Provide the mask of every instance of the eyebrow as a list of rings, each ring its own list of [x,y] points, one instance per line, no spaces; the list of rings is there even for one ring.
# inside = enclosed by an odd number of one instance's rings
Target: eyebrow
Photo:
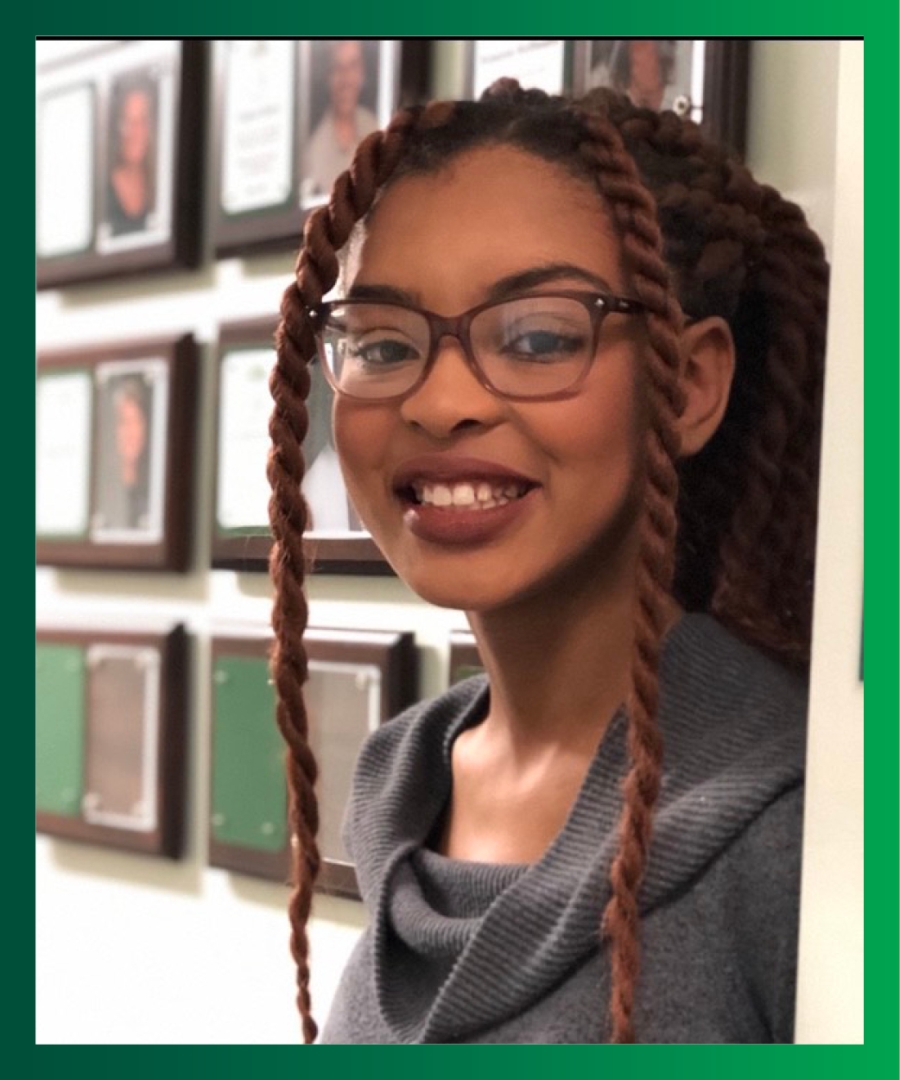
[[[524,293],[531,289],[565,279],[578,279],[603,292],[613,292],[611,285],[602,277],[575,264],[564,262],[555,262],[540,265],[501,278],[487,290],[484,302],[498,301]],[[420,295],[393,286],[374,284],[353,284],[348,293],[348,299],[393,302],[410,306],[421,306]]]

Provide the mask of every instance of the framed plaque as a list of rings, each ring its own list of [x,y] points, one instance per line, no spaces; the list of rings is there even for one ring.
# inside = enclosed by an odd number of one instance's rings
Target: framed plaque
[[[430,43],[425,39],[398,41],[374,39],[258,40],[222,41],[215,44],[215,174],[214,243],[217,253],[239,253],[261,247],[298,247],[306,213],[327,200],[334,178],[349,165],[357,144],[374,129],[385,126],[397,106],[427,99]]]
[[[670,109],[697,122],[714,138],[741,154],[745,147],[750,42],[745,39],[656,39],[594,39],[577,41],[573,55],[573,90],[577,95],[597,86],[608,86],[626,93],[638,105],[659,110]]]
[[[126,273],[196,266],[200,256],[200,198],[206,46],[202,41],[132,40],[85,42],[85,50],[39,67],[36,82],[36,267],[38,288],[116,277]]]
[[[269,485],[266,470],[270,441],[268,427],[273,404],[268,386],[269,374],[275,361],[274,338],[276,323],[272,318],[225,325],[221,328],[218,353],[216,408],[216,475],[212,551],[212,566],[246,570],[266,570],[272,541],[268,520]],[[318,572],[384,574],[392,572],[371,537],[360,522],[348,498],[338,463],[332,435],[331,414],[333,393],[316,362],[311,366],[312,386],[308,400],[309,428],[303,447],[306,466],[303,488],[311,513],[311,527],[304,538],[311,566]]]
[[[213,637],[213,698],[209,862],[213,866],[287,882],[290,846],[285,769],[285,746],[275,721],[275,694],[269,671],[269,637],[218,637]],[[310,744],[321,771],[317,785],[320,821],[318,840],[322,862],[317,888],[323,891],[358,898],[354,869],[341,839],[341,826],[359,748],[370,733],[416,699],[415,653],[411,634],[309,629],[304,637],[309,661],[309,679],[303,690],[309,718]]]
[[[36,818],[38,831],[70,839],[178,858],[182,849],[184,798],[186,648],[184,630],[179,625],[166,634],[116,633],[38,630],[36,646]]]
[[[450,685],[475,675],[483,673],[484,669],[474,636],[470,631],[451,631],[450,642],[449,665],[449,676],[448,681]]]
[[[188,567],[194,395],[197,360],[194,339],[188,335],[175,339],[149,340],[38,355],[36,394],[36,556],[38,564],[184,571]]]
[[[554,95],[563,93],[571,88],[574,52],[573,43],[568,40],[533,39],[529,40],[509,39],[485,39],[466,42],[466,78],[467,96],[477,101],[490,85],[501,77],[515,78],[525,88],[537,88]]]

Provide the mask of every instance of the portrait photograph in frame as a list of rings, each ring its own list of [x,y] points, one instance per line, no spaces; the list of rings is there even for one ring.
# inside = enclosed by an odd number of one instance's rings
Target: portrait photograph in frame
[[[75,282],[105,280],[122,274],[195,267],[200,259],[200,225],[203,118],[207,45],[204,41],[151,40],[85,41],[83,49],[38,65],[36,76],[36,279],[38,288],[59,287]]]
[[[36,558],[38,565],[185,571],[189,562],[197,349],[191,334],[176,338],[152,339],[38,354],[36,397]]]
[[[269,426],[272,404],[268,379],[276,358],[274,346],[275,320],[267,318],[221,325],[219,337],[216,385],[216,465],[211,558],[213,567],[253,571],[266,571],[272,542],[268,518],[270,489],[266,468],[270,445]],[[304,540],[313,571],[327,573],[391,574],[391,570],[351,506],[340,471],[332,433],[331,414],[333,393],[317,363],[311,364],[311,387],[307,404],[309,427],[303,449],[306,470],[302,487],[312,518]]]
[[[213,245],[219,255],[298,247],[306,214],[325,201],[336,173],[347,167],[358,142],[373,129],[384,126],[397,107],[427,101],[431,50],[430,39],[347,39],[220,41],[214,43],[214,178]]]
[[[165,447],[169,368],[164,359],[154,358],[131,361],[118,360],[99,363],[95,369],[96,405],[96,461],[91,520],[91,540],[96,543],[159,543],[163,534]]]
[[[357,145],[368,135],[387,124],[397,99],[396,84],[399,77],[397,42],[372,39],[341,39],[335,40],[306,41],[302,46],[304,83],[301,100],[305,103],[302,141],[299,165],[301,204],[305,209],[327,201],[334,179],[349,167]]]
[[[163,633],[119,632],[38,629],[36,639],[36,823],[37,831],[73,840],[177,859],[182,853],[184,828],[186,640],[182,625]]]
[[[285,745],[275,722],[275,693],[269,670],[271,639],[267,633],[256,636],[215,635],[213,641],[209,862],[212,866],[284,882],[288,880],[290,851],[285,770]],[[341,839],[341,825],[359,749],[368,735],[417,698],[416,655],[412,635],[404,632],[309,629],[304,637],[309,663],[309,679],[303,690],[309,719],[309,741],[321,771],[317,783],[320,821],[318,840],[322,864],[317,885],[318,890],[358,899],[355,871]]]
[[[108,95],[107,133],[101,221],[98,239],[98,249],[105,253],[164,240],[171,229],[171,191],[166,182],[173,169],[173,74],[171,68],[151,65],[119,73],[111,79]]]
[[[608,87],[627,94],[634,104],[659,111],[670,109],[695,121],[711,136],[739,153],[745,150],[747,96],[751,42],[745,39],[581,39],[574,44],[572,89],[576,95],[597,87]]]

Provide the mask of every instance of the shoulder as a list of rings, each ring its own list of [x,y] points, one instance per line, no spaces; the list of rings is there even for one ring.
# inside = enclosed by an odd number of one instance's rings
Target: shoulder
[[[688,743],[703,754],[720,755],[723,762],[741,761],[744,754],[772,756],[776,744],[799,767],[804,753],[808,694],[806,682],[748,644],[739,640],[708,615],[685,615],[671,633],[663,652],[661,671],[662,714],[665,728],[672,738],[674,749]]]
[[[754,647],[741,640],[709,615],[685,614],[671,633],[671,648],[666,647],[664,664],[670,660],[670,675],[677,675],[677,681],[689,689],[696,691],[703,689],[727,693],[733,701],[753,707],[765,707],[766,703],[773,703],[796,710],[805,709],[806,689],[804,681]]]
[[[371,133],[379,128],[379,124],[376,116],[371,110],[364,106],[357,106],[356,115],[356,122],[357,130],[361,138]]]
[[[759,873],[792,874],[787,864],[798,856],[801,844],[802,789],[806,746],[806,692],[804,683],[705,617],[684,618],[667,641],[662,663],[660,721],[663,738],[663,778],[655,824],[656,865],[652,861],[645,888],[646,900],[652,905],[668,894],[675,885],[704,873],[728,851],[735,865],[749,868],[751,879]]]

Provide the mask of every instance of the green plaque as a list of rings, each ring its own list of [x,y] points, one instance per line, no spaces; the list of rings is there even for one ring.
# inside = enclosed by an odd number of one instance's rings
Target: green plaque
[[[483,674],[485,669],[481,666],[477,664],[471,664],[463,663],[454,667],[451,674],[451,683],[456,683],[477,675]]]
[[[219,656],[214,667],[214,718],[212,757],[212,837],[218,842],[273,852],[282,851],[287,843],[287,795],[285,771],[285,746],[275,721],[275,696],[266,659],[234,656]]]
[[[36,645],[36,809],[66,816],[79,816],[83,790],[83,768],[85,713],[85,654],[82,646],[47,643],[41,642]]]

